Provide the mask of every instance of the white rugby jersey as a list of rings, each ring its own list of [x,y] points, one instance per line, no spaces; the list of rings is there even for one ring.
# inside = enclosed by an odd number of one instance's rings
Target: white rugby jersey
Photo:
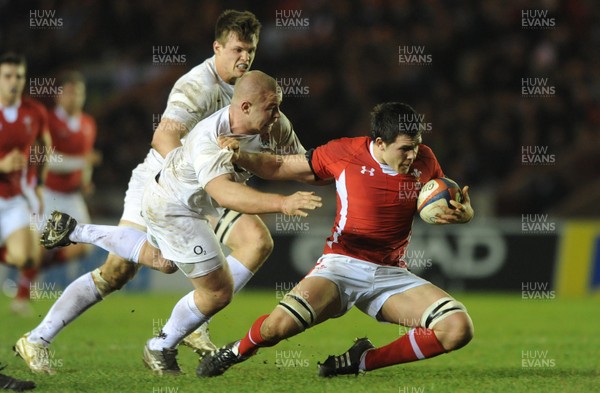
[[[200,122],[191,130],[182,146],[170,152],[165,159],[160,177],[159,186],[163,188],[173,201],[178,201],[182,208],[197,215],[203,216],[207,215],[220,216],[224,210],[204,190],[205,185],[213,179],[224,174],[233,174],[235,181],[242,183],[248,180],[252,174],[241,168],[236,167],[231,163],[232,151],[220,148],[217,141],[218,135],[233,136],[239,140],[241,150],[251,152],[265,152],[281,154],[301,154],[306,152],[296,136],[288,119],[282,114],[278,121],[273,125],[271,132],[258,135],[233,135],[230,130],[229,115],[229,105]]]
[[[162,117],[177,121],[185,125],[186,129],[190,131],[199,122],[229,104],[233,95],[234,86],[227,83],[218,76],[215,64],[215,56],[212,56],[178,79],[171,91],[168,98],[167,105]],[[163,161],[162,157],[155,149],[150,150],[144,162],[159,171]]]

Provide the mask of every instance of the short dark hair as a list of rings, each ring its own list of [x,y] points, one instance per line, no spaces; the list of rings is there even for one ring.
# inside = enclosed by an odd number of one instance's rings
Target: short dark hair
[[[406,104],[397,102],[389,102],[376,105],[371,112],[371,138],[374,140],[379,137],[387,144],[393,143],[400,134],[407,135],[412,138],[420,137],[421,133],[421,129],[419,120],[417,114],[412,107]]]
[[[215,28],[215,40],[222,44],[226,42],[228,34],[232,32],[237,34],[238,38],[242,41],[251,42],[255,36],[257,39],[260,33],[261,25],[255,15],[251,12],[247,11],[226,10],[218,17]]]
[[[21,54],[20,54],[13,52],[9,52],[2,54],[0,57],[0,65],[5,64],[22,65],[26,67],[27,63],[25,57]]]
[[[64,86],[65,84],[74,83],[72,84],[79,83],[84,83],[85,85],[85,80],[81,72],[73,70],[66,70],[61,72],[58,76],[58,85],[60,86]]]

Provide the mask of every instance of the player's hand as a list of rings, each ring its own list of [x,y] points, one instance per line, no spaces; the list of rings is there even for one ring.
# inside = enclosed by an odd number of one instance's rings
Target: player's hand
[[[16,148],[12,149],[5,157],[0,160],[0,172],[4,173],[8,173],[19,170],[23,169],[27,164],[27,159],[23,152]]]
[[[470,199],[468,192],[469,187],[465,186],[462,191],[463,197],[462,204],[454,200],[451,200],[450,203],[454,208],[450,208],[448,207],[444,208],[444,213],[435,215],[437,216],[436,224],[450,224],[467,223],[472,219],[474,215],[474,211],[471,206]]]
[[[309,214],[302,210],[314,210],[317,208],[322,206],[321,197],[317,196],[312,192],[308,192],[300,191],[293,194],[283,198],[281,212],[287,215],[300,216],[305,218]]]
[[[240,147],[239,142],[237,139],[229,137],[223,136],[219,136],[217,140],[220,148],[232,150],[233,152],[232,162],[235,163],[239,157],[239,151]]]

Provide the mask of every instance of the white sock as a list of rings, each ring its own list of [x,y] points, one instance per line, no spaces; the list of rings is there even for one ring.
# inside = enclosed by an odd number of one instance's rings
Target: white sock
[[[192,291],[178,301],[174,308],[170,317],[162,329],[159,337],[152,338],[148,343],[149,349],[154,350],[161,350],[164,348],[175,348],[181,340],[197,328],[208,319],[197,307],[194,301],[194,291]]]
[[[229,267],[234,281],[234,294],[235,294],[245,287],[245,286],[254,275],[252,271],[251,271],[245,266],[237,259],[231,255],[228,255],[226,258]]]
[[[93,281],[91,273],[88,272],[77,279],[67,286],[61,295],[53,305],[41,323],[34,329],[33,329],[28,337],[28,341],[46,345],[50,344],[57,334],[66,326],[84,312],[90,307],[102,300],[102,299]]]
[[[146,239],[146,233],[134,228],[122,226],[114,226],[87,224],[78,224],[69,237],[72,242],[93,244],[134,263],[138,263],[139,255],[142,247]]]

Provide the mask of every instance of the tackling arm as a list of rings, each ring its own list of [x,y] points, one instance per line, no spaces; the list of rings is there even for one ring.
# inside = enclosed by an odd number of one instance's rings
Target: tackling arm
[[[223,207],[247,214],[276,213],[280,212],[289,215],[296,215],[306,217],[308,214],[302,210],[313,210],[321,206],[321,198],[315,195],[311,192],[297,192],[289,196],[261,192],[242,184],[235,182],[230,174],[226,174],[217,177],[208,182],[205,187],[205,191]]]
[[[277,155],[258,153],[249,153],[240,151],[236,161],[236,164],[247,169],[263,179],[272,180],[294,180],[311,183],[315,181],[315,176],[304,154],[290,155]]]

